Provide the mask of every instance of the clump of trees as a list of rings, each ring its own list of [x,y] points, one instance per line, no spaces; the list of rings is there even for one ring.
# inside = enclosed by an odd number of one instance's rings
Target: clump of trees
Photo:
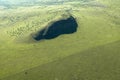
[[[17,37],[21,35],[23,35],[28,32],[33,32],[38,30],[38,28],[39,30],[41,26],[47,22],[53,19],[54,17],[54,15],[50,16],[42,20],[40,20],[41,16],[37,16],[33,18],[36,18],[27,22],[25,22],[20,25],[19,25],[15,27],[11,29],[13,30],[8,30],[7,33],[8,34],[11,36],[13,36]],[[16,21],[15,22],[18,20],[19,21],[18,19],[10,18],[10,21],[12,22]],[[16,22],[16,24],[17,24],[17,23]]]

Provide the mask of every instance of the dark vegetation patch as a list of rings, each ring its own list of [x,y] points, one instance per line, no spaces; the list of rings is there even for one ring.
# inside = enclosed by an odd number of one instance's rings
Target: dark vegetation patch
[[[47,26],[39,31],[37,32],[39,33],[35,34],[34,39],[38,41],[44,39],[52,39],[57,37],[63,34],[71,34],[77,31],[78,24],[77,23],[76,19],[72,16],[71,16],[66,19],[59,20],[52,23],[51,25]]]
[[[25,75],[29,74],[27,73],[29,72],[25,72]]]

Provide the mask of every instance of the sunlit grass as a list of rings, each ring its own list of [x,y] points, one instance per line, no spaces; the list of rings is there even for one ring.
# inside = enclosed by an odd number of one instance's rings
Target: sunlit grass
[[[81,5],[76,7],[71,5],[70,6],[68,2],[66,5],[62,5],[56,6],[58,5],[46,6],[40,6],[24,7],[20,7],[16,9],[8,9],[0,11],[0,41],[0,79],[23,71],[26,70],[49,63],[48,66],[48,67],[52,65],[54,67],[58,65],[55,63],[50,64],[50,62],[52,62],[58,60],[59,63],[62,63],[59,60],[75,54],[79,52],[80,53],[84,51],[89,55],[89,50],[87,49],[93,50],[90,48],[94,47],[95,50],[99,55],[102,51],[97,50],[95,49],[99,49],[98,45],[99,46],[115,42],[120,40],[119,34],[120,34],[120,21],[118,8],[114,5],[112,4],[116,4],[119,3],[114,1],[112,2],[108,0],[106,1],[100,1],[102,5],[103,5],[107,6],[105,7],[86,5]],[[55,39],[42,41],[38,42],[31,42],[32,37],[31,36],[32,33],[47,25],[50,22],[58,18],[63,14],[65,13],[66,15],[66,10],[72,9],[71,14],[76,18],[79,25],[78,31],[76,33],[68,35],[62,35]],[[112,51],[103,50],[103,53],[101,56],[107,54],[105,53],[110,53],[110,55],[114,54],[111,49],[115,47],[117,51],[119,46],[115,43],[115,46],[114,44],[110,45],[112,47],[108,48]],[[13,79],[14,80],[25,79],[25,77],[21,75],[24,73],[20,73],[20,75],[21,78],[16,77],[12,76],[11,80]],[[48,71],[44,74],[48,77],[44,78],[46,79],[50,77],[50,80],[53,80],[52,76],[46,75],[50,72]],[[88,80],[92,79],[89,75],[89,74],[85,73],[88,78]],[[31,73],[32,77],[28,76],[33,80],[35,75]],[[86,66],[84,69],[88,69],[92,72],[89,67]],[[80,73],[73,74],[80,78],[81,79],[78,74]],[[72,77],[68,78],[62,79],[64,80],[68,80]],[[71,57],[68,61],[70,63],[70,59],[72,62],[72,58]],[[98,64],[93,67],[98,68]],[[76,68],[69,68],[74,71],[75,69]],[[83,59],[82,60],[87,66],[87,61],[85,63]],[[100,63],[102,59],[102,57],[100,57]],[[89,60],[94,61],[94,58]],[[63,73],[66,74],[70,74],[67,72]],[[116,74],[112,73],[113,77]],[[66,64],[63,60],[62,62],[64,64]],[[34,74],[41,74],[38,72]],[[40,67],[40,70],[44,69]],[[104,72],[100,74],[104,75]],[[9,77],[5,79],[9,80]],[[98,79],[96,76],[94,79]],[[102,80],[106,80],[104,77]],[[70,75],[65,76],[69,77]],[[72,64],[74,64],[74,62],[70,64]],[[107,66],[104,62],[103,66],[104,64]],[[82,69],[81,67],[78,69]],[[88,63],[89,65],[91,62]],[[89,56],[86,57],[89,58]],[[84,74],[84,72],[81,73]]]

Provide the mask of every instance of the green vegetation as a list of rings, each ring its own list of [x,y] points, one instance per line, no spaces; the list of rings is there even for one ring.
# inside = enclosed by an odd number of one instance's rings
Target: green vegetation
[[[120,73],[119,68],[120,54],[117,53],[120,52],[119,47],[120,49],[120,41],[116,41],[118,42],[111,43],[101,46],[89,49],[85,51],[79,53],[79,52],[69,56],[62,59],[57,60],[46,64],[44,65],[35,67],[28,70],[26,70],[17,74],[13,75],[3,79],[4,80],[82,80],[80,79],[87,80],[118,80],[120,79],[119,75]]]
[[[9,8],[2,4],[0,7],[0,80],[120,80],[119,74],[120,74],[119,68],[120,64],[119,61],[120,61],[119,57],[120,49],[119,51],[120,45],[120,13],[119,6],[120,1],[118,0],[110,1],[112,0],[80,0],[82,1],[77,0],[73,1],[67,0],[58,0],[64,2],[61,4],[52,4],[50,5],[46,3],[50,2],[53,3],[53,2],[45,0],[44,5],[38,4],[33,4],[28,6],[21,5],[12,7],[10,5]],[[69,13],[72,14],[76,19],[78,23],[79,27],[77,32],[73,34],[66,35],[62,35],[54,39],[50,40],[36,41],[32,38],[32,34],[33,34],[53,21],[58,19],[64,16]],[[57,3],[57,0],[51,0]]]

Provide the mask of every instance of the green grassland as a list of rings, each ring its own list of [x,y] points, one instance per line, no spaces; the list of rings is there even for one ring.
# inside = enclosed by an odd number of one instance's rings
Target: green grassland
[[[119,64],[120,48],[120,4],[119,6],[120,1],[118,0],[110,1],[112,0],[98,0],[94,1],[76,0],[77,1],[65,2],[64,4],[54,5],[47,5],[37,6],[39,5],[31,6],[26,6],[14,8],[6,9],[0,8],[0,80],[119,80],[120,78],[119,73],[120,75],[120,62]],[[70,13],[75,17],[77,21],[79,26],[77,32],[73,34],[66,35],[62,35],[54,39],[48,40],[39,41],[35,41],[32,37],[33,34],[50,23],[50,22],[58,19],[64,17],[63,15]]]

